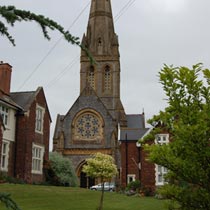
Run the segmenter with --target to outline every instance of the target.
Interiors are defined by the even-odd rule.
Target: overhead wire
[[[28,82],[35,72],[37,72],[37,71],[41,65],[52,52],[63,38],[63,36],[61,36],[50,49],[37,65],[35,67],[33,70],[23,82],[18,89],[19,90]],[[89,1],[79,14],[74,20],[68,28],[67,30],[70,30],[78,20],[80,17],[84,12],[90,4],[90,1]]]
[[[76,58],[79,59],[79,55],[75,57],[72,62],[65,67],[53,80],[48,83],[46,87],[48,88],[53,86],[56,82],[57,81],[61,79],[64,75],[66,72],[67,74],[67,70],[71,69],[77,62],[75,62],[75,60]],[[114,18],[114,21],[117,22],[122,15],[128,10],[131,5],[132,7],[132,4],[137,0],[129,0],[119,12]],[[78,60],[76,60],[78,61],[80,60]],[[69,66],[69,69],[68,68]]]
[[[66,72],[74,66],[79,60],[80,55],[77,55],[63,70],[59,72],[60,73],[55,76],[57,77],[53,77],[55,78],[51,80],[46,86],[47,89],[54,85],[55,83],[56,82],[62,78]]]
[[[77,55],[72,61],[55,76],[55,78],[50,81],[46,86],[46,88],[50,88],[51,87],[59,80],[68,72],[67,70],[71,69],[79,60],[79,55]],[[25,84],[38,69],[39,67],[49,55],[54,49],[61,40],[62,38],[61,36],[58,40],[48,52],[43,58],[40,62],[35,68],[34,70],[27,78],[19,89],[23,87]],[[122,15],[129,9],[136,0],[129,0],[121,9],[118,14],[114,17],[114,22],[117,22]],[[75,20],[72,23],[69,27],[68,30],[76,23],[79,18],[87,8],[90,4],[90,2],[88,2],[88,3],[79,14]]]
[[[121,9],[118,14],[114,17],[114,21],[117,22],[122,15],[129,9],[136,0],[129,0]]]

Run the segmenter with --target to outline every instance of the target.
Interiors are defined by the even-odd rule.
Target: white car
[[[115,189],[115,184],[114,183],[106,182],[104,184],[104,191],[114,191]],[[95,185],[90,187],[91,190],[100,190],[101,192],[102,188],[102,183]]]

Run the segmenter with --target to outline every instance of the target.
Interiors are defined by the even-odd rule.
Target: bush
[[[73,186],[73,187],[78,185],[78,181],[74,170],[73,169],[71,161],[67,158],[65,158],[60,154],[55,152],[51,152],[49,156],[50,160],[46,165],[47,165],[46,174],[46,179],[49,184],[60,186]]]
[[[139,190],[141,186],[141,184],[139,180],[134,181],[130,182],[127,186],[127,190],[138,191],[139,191]]]
[[[6,183],[21,184],[25,184],[24,180],[17,178],[9,176],[8,176],[6,172],[0,172],[0,183]]]

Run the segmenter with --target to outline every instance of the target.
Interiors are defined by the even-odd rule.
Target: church
[[[89,187],[95,184],[96,180],[88,178],[82,171],[83,166],[91,155],[97,152],[111,155],[115,160],[119,172],[118,179],[120,185],[126,186],[129,182],[141,178],[141,172],[139,164],[141,155],[140,150],[136,145],[137,141],[149,130],[145,126],[145,122],[144,113],[131,115],[126,114],[120,97],[120,75],[121,71],[120,64],[120,58],[118,37],[115,32],[111,4],[111,0],[92,0],[91,3],[89,18],[87,26],[87,30],[82,39],[82,44],[87,48],[94,58],[95,63],[91,64],[85,52],[82,49],[80,60],[80,91],[79,96],[64,116],[58,113],[53,139],[53,151],[57,151],[71,160],[80,181],[80,187]]]

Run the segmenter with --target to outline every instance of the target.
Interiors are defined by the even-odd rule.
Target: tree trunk
[[[104,181],[102,181],[102,189],[100,201],[98,210],[102,210],[103,209],[103,205],[104,193]]]

